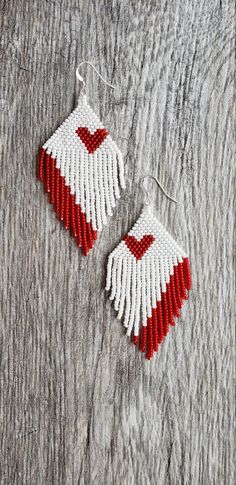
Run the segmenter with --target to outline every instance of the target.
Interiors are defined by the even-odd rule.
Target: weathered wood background
[[[103,484],[212,485],[233,484],[233,426],[234,422],[233,367],[233,190],[234,140],[233,136],[234,2],[229,0],[132,0],[53,0],[1,0],[0,72],[1,76],[1,305],[0,418],[1,434],[0,485]],[[149,362],[130,345],[104,291],[105,265],[108,254],[135,220],[140,210],[142,199],[138,184],[143,173],[155,174],[179,203],[176,207],[151,185],[159,217],[190,255],[193,275],[193,291],[177,326],[166,339],[153,361]],[[104,76],[118,87],[114,92],[104,85],[88,66],[83,67],[90,103],[109,129],[124,154],[128,187],[112,219],[89,256],[84,258],[69,235],[58,222],[35,175],[37,150],[76,105],[79,89],[75,76],[76,67],[83,58],[92,61]]]

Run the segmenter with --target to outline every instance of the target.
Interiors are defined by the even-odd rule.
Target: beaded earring
[[[144,189],[146,195],[143,209],[140,216],[133,227],[108,257],[106,289],[110,291],[110,300],[113,300],[115,309],[118,313],[117,319],[123,319],[124,326],[127,330],[127,335],[132,337],[133,342],[142,352],[146,352],[146,358],[150,360],[167,334],[170,327],[175,325],[174,317],[179,317],[183,301],[188,299],[187,291],[191,289],[191,275],[188,257],[153,214],[149,193]],[[174,202],[177,202],[168,195],[155,177],[148,176],[155,180],[167,197]]]
[[[93,246],[99,232],[107,222],[107,217],[112,215],[112,210],[120,196],[120,187],[125,188],[123,159],[121,152],[87,102],[86,95],[85,83],[79,72],[79,68],[84,64],[89,64],[103,81],[110,87],[115,88],[103,78],[89,61],[82,61],[77,69],[76,76],[83,85],[82,91],[78,101],[78,105],[75,109],[43,146],[40,152],[38,167],[38,176],[40,181],[44,182],[46,191],[49,195],[49,201],[53,205],[58,217],[76,240],[78,245],[82,249],[85,256]]]

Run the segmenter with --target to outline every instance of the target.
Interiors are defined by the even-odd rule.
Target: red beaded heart
[[[155,240],[155,237],[152,235],[144,235],[139,242],[134,236],[130,236],[128,235],[126,236],[125,236],[123,240],[124,240],[128,248],[131,252],[136,258],[137,260],[141,260],[141,259],[145,253],[149,248]]]
[[[93,133],[91,133],[87,127],[79,127],[76,131],[76,133],[79,137],[86,147],[89,153],[94,153],[104,140],[109,133],[108,131],[102,128],[103,129],[98,129]]]

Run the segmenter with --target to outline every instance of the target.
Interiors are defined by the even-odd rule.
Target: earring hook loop
[[[115,89],[115,86],[114,86],[105,80],[105,79],[98,71],[93,64],[89,61],[82,61],[78,66],[76,70],[76,76],[79,81],[82,82],[83,86],[82,91],[85,95],[86,93],[86,85],[84,80],[79,71],[81,66],[85,64],[87,64],[91,66],[96,73],[101,79],[105,84],[113,89]]]
[[[151,202],[150,194],[144,185],[144,182],[146,178],[150,178],[154,180],[158,186],[167,198],[176,204],[177,204],[177,201],[168,194],[160,182],[155,176],[151,175],[146,175],[142,178],[141,183],[145,195],[145,199],[144,204],[148,206]]]

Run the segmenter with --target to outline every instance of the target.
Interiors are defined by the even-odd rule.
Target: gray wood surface
[[[234,57],[234,2],[229,0],[139,0],[135,1],[83,0],[1,0],[0,82],[1,126],[1,271],[0,388],[0,483],[10,485],[89,484],[156,485],[233,485],[234,375],[233,268],[233,238],[234,98],[233,93]],[[76,67],[82,59],[91,60],[105,77],[118,87],[114,92],[104,85],[88,66],[83,68],[90,103],[109,129],[124,154],[128,184],[126,192],[92,252],[84,258],[69,235],[58,222],[35,175],[37,151],[75,106],[80,91],[74,75]],[[137,186],[143,173],[155,174],[179,203],[177,208],[152,186],[158,216],[190,256],[193,276],[193,289],[178,324],[170,333],[154,359],[150,363],[130,345],[104,291],[106,257],[134,222],[140,211],[143,196]]]

